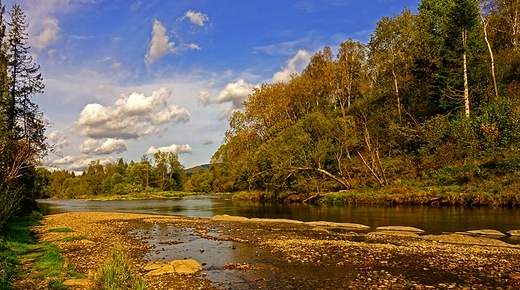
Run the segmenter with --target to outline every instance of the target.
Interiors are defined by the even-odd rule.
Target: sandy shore
[[[218,219],[194,219],[169,216],[115,213],[90,213],[69,213],[46,216],[41,225],[33,228],[41,242],[49,242],[57,245],[66,259],[67,266],[87,275],[94,273],[113,248],[123,251],[131,258],[136,275],[142,276],[147,281],[147,289],[462,289],[520,289],[520,248],[493,239],[460,235],[420,236],[414,233],[390,231],[382,232],[352,230],[331,224],[307,224],[276,220]],[[136,229],[149,227],[154,225],[166,226],[170,228],[189,229],[199,238],[223,242],[231,241],[241,244],[251,244],[267,253],[264,260],[245,260],[239,265],[229,264],[226,271],[243,271],[249,280],[239,283],[217,284],[207,279],[206,269],[194,275],[169,274],[157,277],[149,277],[144,269],[147,253],[162,251],[132,233]],[[29,279],[17,281],[17,289],[45,289],[46,281],[30,275]],[[71,228],[74,232],[65,233],[49,232],[55,228]],[[85,236],[82,240],[64,241],[66,236]],[[72,289],[86,289],[83,285]]]

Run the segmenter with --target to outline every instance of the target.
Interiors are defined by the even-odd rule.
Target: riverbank
[[[375,229],[357,228],[347,224],[323,223],[310,224],[287,220],[250,219],[219,216],[212,219],[186,218],[167,216],[115,213],[85,213],[77,212],[46,216],[40,225],[33,228],[39,241],[54,244],[59,248],[66,261],[64,267],[72,268],[90,278],[114,249],[125,253],[130,259],[134,273],[145,280],[148,289],[255,289],[259,288],[282,289],[334,289],[392,287],[396,289],[431,289],[463,289],[467,287],[477,289],[515,289],[520,286],[520,271],[515,263],[520,259],[520,248],[491,238],[456,234],[444,235],[421,235],[408,230],[375,231]],[[210,268],[212,256],[209,249],[199,248],[199,263],[207,267],[195,274],[185,275],[175,273],[151,277],[145,267],[153,258],[170,249],[191,246],[189,242],[178,239],[173,233],[188,230],[191,237],[221,243],[231,242],[228,259],[225,269]],[[45,280],[29,273],[28,278],[16,281],[17,289],[46,289]],[[212,270],[230,276],[237,271],[241,273],[241,282],[226,284],[225,277],[217,283],[210,280]],[[244,255],[239,252],[241,245],[252,245],[257,254]],[[155,243],[148,242],[159,228],[165,230]],[[147,236],[138,237],[135,233],[138,229],[145,230]],[[88,289],[84,284],[70,287],[74,289]],[[62,276],[64,282],[72,277]],[[75,282],[88,283],[88,279]],[[67,231],[58,231],[54,229],[70,229]]]

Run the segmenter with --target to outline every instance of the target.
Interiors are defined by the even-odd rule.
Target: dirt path
[[[147,289],[364,289],[498,289],[520,289],[520,248],[508,246],[490,239],[463,237],[452,235],[421,237],[415,234],[388,232],[384,233],[347,231],[333,227],[311,226],[304,224],[279,221],[223,220],[194,219],[164,216],[116,213],[64,213],[45,217],[41,225],[33,228],[41,242],[49,242],[57,245],[65,257],[67,265],[86,275],[93,274],[112,249],[120,249],[130,257],[136,274],[141,276],[147,281]],[[166,226],[181,229],[189,228],[200,238],[222,242],[231,241],[242,244],[251,244],[263,249],[268,253],[264,263],[251,260],[240,264],[229,264],[223,273],[237,271],[247,273],[247,282],[216,285],[205,278],[205,270],[196,275],[170,274],[157,277],[148,277],[143,269],[147,262],[144,258],[147,253],[162,251],[148,243],[142,238],[138,239],[128,232],[153,225]],[[17,282],[17,289],[45,289],[46,281],[34,277]],[[49,232],[56,228],[71,228],[74,232],[65,233]],[[84,236],[82,240],[64,241],[66,236]],[[74,289],[83,289],[86,287],[78,286]]]

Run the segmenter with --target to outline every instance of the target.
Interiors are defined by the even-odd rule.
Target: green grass
[[[77,241],[87,239],[87,237],[85,236],[67,236],[63,238],[62,241],[67,242]]]
[[[30,266],[34,277],[42,279],[48,277],[52,278],[47,286],[50,289],[65,289],[63,284],[60,283],[63,276],[83,277],[72,269],[64,267],[64,258],[60,253],[59,248],[52,244],[48,243],[38,243],[29,228],[30,226],[37,225],[38,221],[34,219],[24,218],[17,218],[8,221],[0,235],[0,289],[13,289],[13,279],[21,279],[25,277],[27,271],[22,271],[21,261],[30,261]]]
[[[73,232],[75,231],[69,228],[52,228],[54,229],[49,229],[49,232],[53,232],[64,233]]]
[[[146,289],[145,281],[136,276],[132,273],[129,258],[120,250],[113,249],[111,252],[110,256],[99,268],[94,278],[93,282],[95,289],[110,290],[130,289],[135,290],[142,290]]]

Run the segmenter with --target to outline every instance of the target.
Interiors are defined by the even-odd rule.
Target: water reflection
[[[325,221],[359,223],[374,227],[392,225],[414,226],[423,229],[427,232],[436,234],[444,232],[452,232],[479,229],[495,229],[503,232],[520,228],[520,210],[506,207],[440,207],[418,206],[367,206],[351,205],[347,206],[292,204],[266,203],[243,201],[234,201],[227,197],[213,196],[193,196],[188,198],[104,201],[66,200],[40,200],[39,205],[45,214],[76,211],[93,211],[159,214],[209,218],[218,214],[226,214],[254,218],[285,218],[306,221]]]

